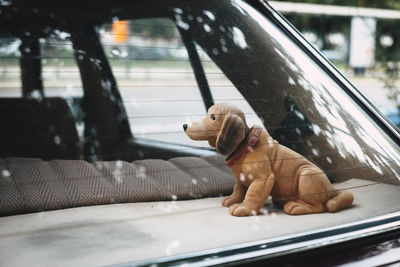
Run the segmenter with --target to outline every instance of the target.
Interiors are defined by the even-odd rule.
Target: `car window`
[[[0,49],[1,71],[1,82],[2,82],[0,94],[1,97],[22,97],[22,90],[18,90],[21,88],[21,82],[19,62],[18,57],[20,53],[19,49],[21,42],[18,38],[6,37],[0,37]]]
[[[326,245],[327,235],[333,243],[348,240],[335,231],[345,231],[364,220],[374,223],[376,216],[395,216],[399,210],[400,159],[399,136],[367,105],[289,31],[276,14],[259,1],[193,0],[103,1],[94,7],[92,1],[53,2],[43,0],[31,5],[24,2],[0,1],[1,66],[0,130],[0,205],[1,225],[0,242],[7,242],[3,256],[12,267],[34,259],[55,265],[60,259],[74,263],[78,261],[107,265],[143,260],[158,263],[167,256],[197,259],[192,253],[217,256],[204,259],[218,262],[221,251],[240,255],[250,245],[261,251],[272,247],[290,254],[291,250],[282,246],[295,244],[304,250],[304,243],[320,246]],[[355,195],[355,204],[340,212],[293,216],[283,212],[281,199],[268,199],[258,213],[248,209],[247,217],[230,216],[230,208],[222,206],[223,199],[235,190],[250,192],[251,179],[265,176],[264,169],[228,167],[235,153],[260,156],[250,161],[268,169],[270,178],[282,189],[288,182],[287,192],[298,190],[298,172],[285,175],[285,171],[294,167],[303,172],[305,158],[318,166],[309,176],[327,174],[324,184],[332,183],[335,188],[324,193],[325,197],[333,192],[348,190]],[[231,133],[209,138],[216,128],[200,129],[210,141],[197,141],[189,138],[184,129],[183,124],[204,118],[213,103],[230,103],[242,109],[249,127],[255,124],[268,131],[268,135],[257,128],[236,127],[235,120],[244,121],[236,111],[222,115],[233,120]],[[229,154],[217,145],[217,138],[237,137],[227,144],[239,143]],[[261,131],[267,140],[259,145],[267,150],[257,155],[251,146]],[[22,246],[31,252],[10,260],[7,254],[18,250]],[[291,203],[300,193],[288,193],[283,200]],[[243,200],[242,196],[234,195],[233,209]],[[211,122],[222,114],[216,113],[206,117]],[[295,151],[288,157],[281,156],[289,149]],[[277,192],[256,191],[257,196]],[[328,211],[328,206],[319,205],[320,211]],[[260,189],[271,183],[262,182]]]
[[[75,120],[78,133],[81,139],[83,138],[83,112],[81,107],[81,103],[83,95],[83,91],[82,86],[79,69],[75,59],[70,33],[56,29],[55,28],[47,38],[40,38],[42,71],[42,79],[45,97],[59,97],[65,99],[70,107]]]
[[[132,132],[135,137],[185,144],[193,144],[185,135],[182,129],[183,122],[202,116],[206,111],[188,56],[186,49],[183,44],[178,31],[172,20],[159,18],[157,19],[117,20],[102,26],[98,30],[105,50],[120,90],[122,99],[127,112]]]
[[[211,93],[209,97],[202,95],[186,48],[179,29],[171,19],[161,18],[154,19],[120,20],[115,19],[112,23],[101,26],[98,31],[121,93],[122,100],[125,106],[133,135],[136,137],[194,146],[209,147],[208,143],[203,141],[194,142],[187,137],[182,129],[182,124],[201,119],[208,109],[206,104],[210,97],[214,102],[235,102],[249,117],[250,123],[261,124],[257,116],[240,93],[224,74],[198,45],[194,44],[204,71],[204,80]]]
[[[236,106],[240,108],[246,116],[247,123],[251,126],[256,125],[264,127],[262,119],[254,110],[247,99],[243,95],[228,78],[222,70],[215,63],[207,54],[207,53],[198,46],[198,48],[202,53],[202,63],[205,70],[210,88],[211,93],[216,103],[231,103]],[[226,41],[221,38],[220,43],[225,45]],[[219,53],[217,49],[211,51],[212,54]]]

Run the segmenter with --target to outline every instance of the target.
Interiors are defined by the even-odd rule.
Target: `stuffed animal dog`
[[[237,180],[232,195],[224,198],[222,202],[223,206],[229,207],[230,214],[237,216],[246,216],[259,214],[267,199],[271,194],[274,205],[283,206],[283,211],[288,214],[293,215],[338,211],[351,205],[353,201],[352,193],[345,191],[338,191],[334,189],[325,173],[312,163],[294,151],[280,144],[275,140],[263,129],[258,126],[248,127],[243,113],[237,108],[228,104],[217,104],[209,108],[207,117],[198,122],[182,125],[186,133],[192,140],[207,140],[212,147],[216,147],[217,152],[226,157],[226,163],[232,170]]]

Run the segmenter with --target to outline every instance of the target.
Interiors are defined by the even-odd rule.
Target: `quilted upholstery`
[[[160,201],[188,199],[217,196],[231,193],[235,181],[230,169],[226,166],[222,157],[216,155],[199,158],[193,157],[174,158],[167,161],[154,159],[142,160],[131,163],[120,161],[100,162],[90,163],[80,160],[57,160],[45,161],[33,158],[8,158],[0,159],[0,216],[75,207],[115,203],[149,201]]]

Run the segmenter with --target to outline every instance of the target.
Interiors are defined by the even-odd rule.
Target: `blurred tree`
[[[132,35],[139,35],[145,37],[158,38],[162,38],[167,39],[176,38],[177,31],[175,26],[172,20],[155,18],[156,19],[141,19],[130,21],[130,27]]]
[[[398,112],[398,117],[400,117],[400,88],[397,83],[400,79],[400,20],[378,20],[375,36],[376,40],[375,55],[377,66],[384,74],[382,79],[384,86],[388,91],[388,96],[396,101]],[[320,47],[322,49],[329,49],[325,43],[323,37],[326,32],[333,32],[338,31],[344,33],[347,37],[349,30],[350,18],[337,17],[313,16],[297,14],[287,14],[285,15],[301,32],[310,31],[317,32],[319,37],[323,42]],[[318,4],[346,6],[374,8],[396,10],[400,10],[400,0],[277,0],[279,1],[296,2]]]

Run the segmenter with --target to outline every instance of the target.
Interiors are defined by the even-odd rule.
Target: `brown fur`
[[[269,135],[266,130],[262,130],[258,141],[255,145],[253,151],[246,153],[236,160],[231,167],[234,175],[237,179],[232,195],[224,198],[222,202],[223,206],[229,207],[230,214],[237,216],[245,216],[258,214],[270,194],[274,204],[283,207],[283,211],[288,214],[295,215],[325,212],[334,212],[352,205],[353,195],[346,191],[338,191],[333,188],[328,178],[322,170],[296,152],[280,144]],[[228,104],[218,104],[210,107],[206,118],[199,122],[184,126],[187,135],[194,140],[207,140],[211,146],[216,147],[217,152],[225,156],[230,155],[250,133],[255,131],[247,126],[244,114],[237,108]]]

